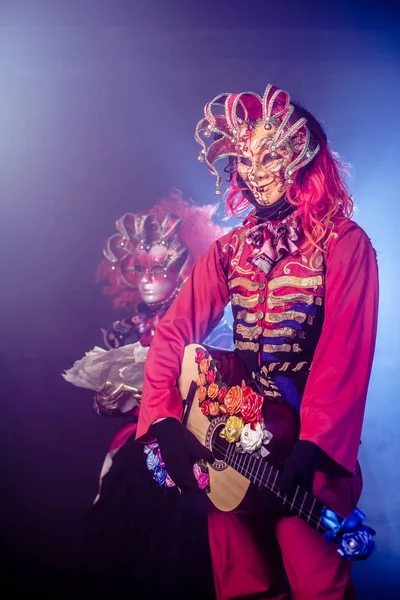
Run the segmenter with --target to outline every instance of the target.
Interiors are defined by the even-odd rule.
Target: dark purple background
[[[290,91],[293,98],[302,101],[326,126],[331,143],[354,167],[351,185],[359,210],[355,218],[368,232],[378,252],[382,287],[380,332],[361,452],[366,487],[361,505],[380,534],[378,551],[367,566],[358,566],[355,573],[361,598],[389,597],[396,578],[395,561],[400,554],[398,513],[399,505],[393,474],[398,468],[399,379],[398,326],[399,271],[394,246],[398,236],[399,65],[398,16],[395,3],[335,2],[331,7],[321,8],[322,3],[287,2],[122,2],[0,1],[0,137],[1,267],[0,290],[2,337],[0,356],[2,417],[0,426],[2,539],[6,566],[16,558],[44,569],[58,568],[68,560],[80,530],[81,517],[95,495],[99,469],[116,424],[96,416],[91,407],[91,394],[66,384],[59,373],[100,340],[99,327],[108,324],[115,315],[92,281],[105,238],[112,233],[113,222],[124,212],[149,206],[173,185],[200,203],[214,202],[213,179],[196,160],[197,149],[192,132],[206,102],[219,92],[252,90],[261,92],[269,81]]]

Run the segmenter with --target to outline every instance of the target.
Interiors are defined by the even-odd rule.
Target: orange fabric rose
[[[201,373],[207,374],[206,373],[208,372],[210,363],[209,359],[205,358],[200,362],[200,364],[199,365]]]
[[[239,412],[241,407],[243,396],[242,388],[239,386],[234,386],[230,388],[225,396],[224,401],[227,411],[231,416]]]
[[[210,402],[209,409],[210,415],[214,417],[219,415],[219,406],[220,408],[219,402]]]
[[[212,399],[216,398],[218,396],[219,388],[217,384],[213,383],[211,383],[208,388],[208,397]]]
[[[204,386],[205,386],[206,382],[206,377],[204,373],[200,373],[196,381],[196,382],[199,387]]]
[[[198,390],[198,399],[200,403],[204,401],[207,395],[207,390],[205,386],[201,386]]]

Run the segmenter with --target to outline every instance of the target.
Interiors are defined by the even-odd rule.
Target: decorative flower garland
[[[144,448],[144,452],[146,456],[146,465],[148,469],[152,474],[153,479],[159,487],[177,487],[176,485],[167,472],[158,443],[156,442],[150,444],[146,444]],[[193,465],[193,473],[200,489],[209,492],[210,490],[210,479],[208,471],[208,464],[202,460]]]
[[[227,416],[226,425],[219,435],[231,443],[236,443],[237,452],[255,453],[263,458],[270,453],[265,447],[272,438],[272,434],[265,429],[262,409],[264,398],[243,382],[241,386],[237,385],[229,387],[224,383],[222,375],[217,369],[217,361],[211,357],[208,351],[199,347],[196,351],[195,361],[198,366],[199,375],[196,381],[198,388],[197,393],[200,407],[203,414],[211,420],[219,416]]]
[[[217,361],[211,357],[208,351],[199,347],[196,351],[195,361],[198,365],[197,394],[201,411],[211,421],[218,416],[226,416],[227,420],[220,436],[224,438],[230,443],[236,443],[236,451],[251,453],[261,457],[266,457],[270,452],[264,447],[272,440],[272,435],[265,427],[262,410],[264,398],[243,382],[241,386],[237,385],[229,387],[223,380],[222,374],[217,370]],[[146,464],[157,486],[174,487],[175,483],[168,474],[157,443],[145,445]],[[199,461],[193,465],[193,472],[200,489],[208,491],[210,482],[207,462]]]

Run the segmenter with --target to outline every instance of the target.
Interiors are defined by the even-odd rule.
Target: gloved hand
[[[298,485],[308,491],[312,491],[313,481],[317,468],[325,454],[316,444],[305,440],[300,440],[295,445],[292,453],[284,464],[277,481],[277,485],[283,493],[293,492]]]
[[[187,490],[199,490],[198,485],[193,473],[193,464],[202,458],[212,464],[214,460],[212,453],[198,441],[196,437],[191,433],[177,420],[173,418],[167,418],[156,423],[151,426],[151,431],[157,439],[160,449],[162,458],[164,462],[168,473],[173,481],[182,491]]]
[[[131,411],[140,404],[141,396],[142,395],[141,390],[123,383],[117,384],[107,381],[102,389],[95,396],[94,408],[98,414],[102,415],[119,417]]]

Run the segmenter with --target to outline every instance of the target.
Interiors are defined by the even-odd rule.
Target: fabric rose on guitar
[[[162,458],[160,448],[157,448],[156,453],[156,455],[159,461],[160,466],[164,468],[165,468],[165,464]]]
[[[161,455],[160,449],[157,443],[153,443],[151,444],[145,445],[144,450],[146,457],[146,465],[149,471],[151,472],[153,480],[161,487],[165,485],[168,487],[174,487],[175,484],[167,473],[164,462]]]
[[[209,416],[210,414],[210,402],[209,400],[205,400],[201,405],[201,409],[202,413],[206,416]]]
[[[229,442],[229,443],[238,442],[240,438],[244,425],[244,422],[242,418],[237,416],[232,416],[227,419],[224,429],[218,434]]]
[[[160,462],[158,457],[156,453],[152,451],[150,451],[147,456],[146,461],[147,468],[151,471],[155,471],[153,470],[160,465]]]
[[[200,365],[201,361],[202,362],[206,355],[206,351],[204,349],[200,348],[196,351],[195,362]]]
[[[246,423],[250,423],[254,428],[254,424],[262,422],[263,418],[262,411],[262,407],[264,399],[261,395],[254,391],[248,386],[243,387],[243,399],[240,411],[243,418]]]
[[[200,372],[205,374],[208,372],[210,363],[209,359],[205,358],[201,360],[200,365],[199,363]]]
[[[270,452],[264,447],[269,443],[273,436],[270,432],[264,429],[264,423],[257,422],[253,429],[250,423],[245,424],[241,433],[240,440],[236,445],[237,451],[242,452],[253,453],[257,451],[263,457],[267,456]]]
[[[243,398],[243,392],[241,386],[232,386],[229,390],[225,396],[224,401],[227,411],[231,416],[240,412]]]
[[[206,385],[206,378],[205,374],[201,373],[200,373],[196,381],[197,385],[200,387],[202,387]]]
[[[210,402],[209,408],[209,412],[210,416],[215,417],[219,415],[220,410],[220,406],[218,402],[217,401],[215,402]]]
[[[197,481],[198,487],[202,490],[207,490],[210,482],[210,477],[208,473],[208,469],[207,464],[200,463],[195,463],[193,466],[193,473]]]
[[[164,468],[160,465],[156,466],[153,472],[153,478],[157,485],[161,487],[166,484],[166,482],[168,475],[166,469]]]
[[[201,386],[198,390],[198,399],[200,403],[204,401],[207,395],[207,389],[205,386]]]
[[[210,369],[207,373],[207,383],[212,384],[215,382],[216,376],[216,371],[212,369]]]
[[[241,447],[244,451],[249,453],[253,452],[258,449],[262,446],[263,438],[263,426],[260,422],[255,424],[254,429],[251,428],[251,424],[247,423],[243,428],[241,434],[239,443]]]
[[[212,399],[215,399],[218,395],[219,389],[217,384],[216,383],[212,383],[209,385],[208,392],[208,397]],[[210,370],[209,373],[211,372]]]
[[[223,403],[228,390],[226,386],[224,386],[220,388],[218,394],[218,401],[221,403]]]

